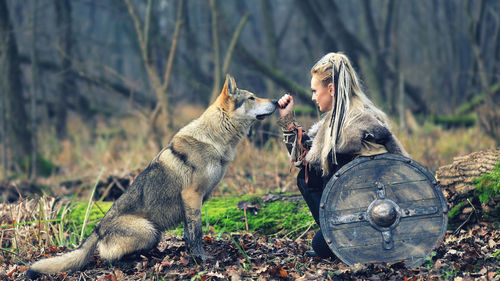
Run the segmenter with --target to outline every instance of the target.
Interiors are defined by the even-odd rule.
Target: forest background
[[[204,0],[32,0],[28,1],[0,0],[0,181],[4,182],[1,192],[3,202],[15,202],[22,198],[32,198],[39,194],[76,199],[87,199],[97,178],[134,178],[169,141],[177,130],[201,114],[220,91],[227,72],[234,76],[239,87],[269,98],[278,98],[287,92],[296,98],[298,120],[307,128],[318,119],[320,114],[312,102],[309,87],[311,66],[327,52],[343,52],[351,59],[362,80],[366,93],[393,120],[393,130],[413,158],[434,172],[457,156],[500,147],[500,0],[432,0],[404,1],[388,0],[318,1],[258,0],[236,1]],[[256,124],[246,140],[240,144],[238,155],[214,195],[262,194],[270,192],[297,192],[295,181],[296,169],[290,172],[288,159],[276,121],[276,115]],[[95,198],[108,199],[105,184]]]
[[[219,92],[226,72],[235,76],[239,86],[269,98],[278,98],[287,91],[298,99],[298,113],[306,126],[318,119],[318,113],[310,100],[309,69],[325,52],[340,51],[349,56],[362,79],[367,93],[393,120],[396,131],[413,158],[433,170],[458,155],[499,145],[500,39],[499,1],[488,0],[476,1],[331,1],[214,1],[159,1],[89,1],[2,1],[0,6],[1,101],[1,178],[20,177],[35,179],[40,175],[67,174],[98,173],[101,166],[111,169],[138,169],[145,166],[175,131],[200,114]],[[251,145],[262,147],[269,139],[273,142],[279,139],[280,132],[273,118],[256,125],[250,137]],[[273,168],[286,171],[286,164]]]

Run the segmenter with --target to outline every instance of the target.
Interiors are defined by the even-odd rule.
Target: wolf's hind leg
[[[151,222],[144,218],[131,215],[126,215],[116,218],[99,231],[102,237],[98,245],[98,249],[100,254],[104,259],[112,261],[121,259],[125,255],[138,251],[152,249],[159,241],[160,237],[160,233]]]

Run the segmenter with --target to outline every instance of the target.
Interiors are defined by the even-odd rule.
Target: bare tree
[[[217,8],[215,0],[210,0],[209,4],[210,4],[212,20],[212,30],[213,52],[214,67],[213,86],[211,94],[211,101],[214,101],[219,94],[221,88],[221,84],[222,74],[227,74],[234,50],[243,29],[249,17],[249,13],[247,13],[242,17],[233,33],[222,64],[221,65],[220,58],[219,32],[218,21],[218,16]]]
[[[31,142],[31,133],[29,129],[29,120],[25,108],[25,100],[23,96],[23,89],[21,79],[22,74],[20,69],[16,39],[13,29],[6,0],[0,0],[0,45],[2,48],[2,59],[0,65],[1,70],[0,73],[4,73],[2,84],[3,86],[2,93],[6,115],[6,132],[9,137],[8,141],[8,145],[13,164],[19,169],[21,162],[27,163],[30,155],[33,148]]]
[[[150,120],[150,125],[155,137],[157,145],[161,150],[162,146],[162,138],[161,134],[156,127],[156,121],[159,115],[160,111],[163,111],[167,123],[172,128],[172,121],[169,115],[169,104],[167,91],[171,74],[171,70],[181,28],[183,20],[182,21],[183,0],[178,1],[176,24],[168,59],[164,78],[162,83],[160,73],[150,58],[150,53],[148,48],[150,37],[148,36],[152,12],[152,7],[154,4],[154,0],[148,0],[144,27],[143,28],[136,10],[130,0],[123,0],[126,6],[135,28],[140,48],[142,59],[157,98],[157,104]]]
[[[32,82],[31,89],[31,98],[30,109],[31,123],[32,145],[33,149],[31,159],[31,171],[30,176],[32,180],[36,179],[38,173],[37,168],[37,150],[38,144],[37,131],[38,131],[36,106],[37,92],[39,87],[38,68],[38,57],[36,44],[37,40],[37,15],[38,1],[34,0],[32,4],[32,19],[31,50],[31,78]]]
[[[472,2],[469,0],[466,3],[468,28],[470,41],[476,65],[478,71],[474,73],[477,75],[479,83],[480,95],[484,96],[484,104],[478,111],[479,120],[481,126],[486,133],[496,140],[497,144],[500,144],[500,114],[498,110],[498,101],[493,96],[495,91],[492,88],[490,82],[492,80],[489,76],[482,48],[484,48],[482,35],[485,18],[487,3],[485,0],[480,1],[479,11],[475,17],[472,12],[473,6]]]
[[[71,95],[75,95],[77,89],[71,72],[72,64],[72,29],[71,4],[69,0],[55,0],[55,9],[57,28],[58,45],[60,56],[59,64],[62,70],[58,83],[58,101],[55,106],[55,127],[59,138],[65,138],[67,134],[67,125],[66,127],[67,118],[68,100]]]

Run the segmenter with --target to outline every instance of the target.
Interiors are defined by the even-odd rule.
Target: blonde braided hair
[[[332,163],[337,165],[336,153],[336,149],[344,144],[346,137],[343,132],[345,128],[353,124],[353,122],[367,110],[371,110],[384,126],[389,127],[389,122],[386,114],[376,107],[365,94],[362,89],[359,79],[347,56],[342,53],[332,53],[325,54],[312,68],[310,73],[321,81],[324,87],[327,87],[329,83],[333,83],[335,91],[332,107],[327,114],[325,122],[328,122],[329,130],[325,130],[324,141],[321,153],[321,164],[324,175],[329,174],[329,162],[328,156],[331,150]]]

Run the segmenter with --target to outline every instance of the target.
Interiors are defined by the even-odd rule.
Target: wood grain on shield
[[[400,156],[388,154],[384,154],[373,157],[360,157],[342,168],[330,181],[324,191],[320,211],[320,220],[325,239],[334,253],[343,261],[350,265],[356,263],[372,263],[405,261],[406,266],[416,266],[422,263],[425,258],[443,236],[447,226],[446,205],[440,189],[432,175],[423,167],[410,159]],[[397,207],[398,218],[392,225],[385,227],[376,225],[367,218],[372,214],[367,212],[371,203],[377,200],[384,200],[394,202]],[[388,249],[384,249],[382,231],[390,231],[390,239],[394,245]],[[414,210],[423,210],[420,214]]]

